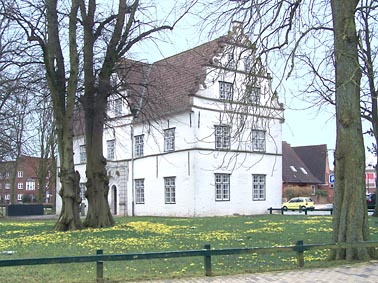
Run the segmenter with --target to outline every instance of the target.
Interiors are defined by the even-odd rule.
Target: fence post
[[[211,260],[211,256],[209,252],[211,248],[209,244],[205,244],[207,245],[204,245],[204,249],[208,250],[207,251],[205,256],[204,257],[205,276],[211,276],[212,274]]]
[[[295,251],[297,252],[297,262],[299,267],[304,267],[304,253],[303,240],[298,240],[295,247]]]
[[[96,282],[98,283],[102,283],[104,282],[103,273],[103,261],[97,261],[96,264]],[[101,255],[103,254],[103,250],[97,250],[96,253],[96,255]]]

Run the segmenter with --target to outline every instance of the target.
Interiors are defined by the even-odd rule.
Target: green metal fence
[[[96,262],[96,279],[99,283],[104,281],[104,261],[125,261],[149,259],[171,258],[186,257],[203,257],[205,274],[207,276],[212,276],[212,267],[211,260],[213,256],[240,254],[249,254],[256,253],[258,254],[284,252],[296,252],[297,264],[300,268],[304,267],[304,252],[323,249],[334,249],[357,248],[378,248],[378,242],[365,242],[353,243],[331,244],[314,244],[304,245],[303,241],[297,241],[296,245],[289,246],[267,247],[257,248],[259,247],[245,248],[217,249],[211,249],[211,245],[204,245],[204,248],[200,250],[189,250],[175,251],[159,252],[141,253],[119,254],[103,254],[103,250],[97,250],[96,255],[84,256],[74,256],[37,258],[17,259],[12,259],[0,260],[0,267],[35,265],[52,264],[77,263],[90,262]]]

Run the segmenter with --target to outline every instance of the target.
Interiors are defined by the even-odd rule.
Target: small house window
[[[224,82],[222,81],[220,82],[219,83],[219,99],[224,100],[232,100],[233,98],[233,84],[228,82]]]

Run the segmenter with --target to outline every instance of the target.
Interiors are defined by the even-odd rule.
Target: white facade
[[[277,207],[281,205],[282,191],[282,132],[283,110],[270,86],[271,78],[265,73],[254,76],[252,88],[246,81],[247,57],[251,55],[242,47],[232,47],[233,58],[239,58],[231,68],[225,68],[230,59],[223,53],[211,58],[215,65],[206,67],[206,79],[199,85],[199,89],[191,98],[188,110],[161,117],[148,125],[144,123],[133,121],[131,116],[122,115],[130,113],[125,105],[109,108],[109,116],[114,118],[104,133],[104,157],[110,153],[113,160],[108,160],[108,169],[110,181],[109,203],[114,214],[128,216],[176,216],[180,217],[264,214],[269,207]],[[81,182],[85,183],[85,163],[80,161],[80,147],[85,145],[83,137],[76,137],[75,142],[75,159],[76,169],[81,173]],[[251,94],[256,89],[257,97],[246,96],[246,88],[251,87]],[[227,97],[232,86],[232,97]]]

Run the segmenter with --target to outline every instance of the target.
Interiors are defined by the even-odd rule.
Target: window
[[[265,152],[266,148],[265,147],[265,131],[261,130],[252,130],[252,150],[255,151]]]
[[[23,171],[18,171],[17,175],[19,179],[20,178],[23,178]]]
[[[120,98],[118,98],[114,100],[114,112],[116,116],[118,116],[122,114],[122,99]]]
[[[175,188],[175,177],[166,177],[164,178],[165,194],[165,203],[168,204],[174,204],[176,203]]]
[[[8,172],[6,172],[6,179],[9,179],[10,175],[10,173]]]
[[[261,87],[257,86],[247,86],[247,91],[246,89],[248,96],[248,102],[254,104],[260,104],[261,91]]]
[[[18,183],[18,189],[21,190],[23,189],[23,183]]]
[[[290,166],[290,168],[292,171],[293,172],[297,172],[297,171],[295,167],[296,166]]]
[[[228,174],[215,174],[215,189],[216,189],[215,193],[216,197],[215,196],[216,201],[226,201],[230,200],[230,175]]]
[[[23,194],[17,194],[17,199],[18,201],[22,201],[23,199]]]
[[[86,147],[85,145],[81,145],[80,148],[80,163],[86,163]]]
[[[216,126],[215,127],[215,148],[218,149],[230,149],[230,126],[224,125],[218,125]]]
[[[236,63],[235,61],[233,52],[229,52],[227,55],[227,63],[226,67],[229,68],[234,69],[236,67]]]
[[[264,175],[253,175],[253,199],[254,201],[258,201],[265,200],[266,180],[266,176]]]
[[[143,204],[145,203],[144,190],[144,179],[136,179],[135,181],[135,185],[136,203],[139,204]]]
[[[10,183],[6,183],[5,185],[5,189],[8,190],[10,190]]]
[[[108,140],[107,143],[107,159],[112,160],[116,159],[115,158],[115,140]]]
[[[144,154],[144,135],[139,135],[135,136],[135,157],[142,157]]]
[[[244,62],[245,70],[246,72],[250,72],[251,70],[252,65],[253,63],[253,59],[254,59],[252,55],[245,57]]]
[[[80,192],[80,196],[82,203],[85,199],[85,190],[86,186],[85,183],[79,183]]]
[[[170,128],[172,129],[168,129],[164,130],[164,151],[166,152],[170,151],[174,151],[175,149],[175,128]]]
[[[10,200],[10,194],[5,194],[5,200]]]
[[[220,81],[222,82],[219,82],[219,99],[226,100],[232,100],[233,98],[233,85],[232,83],[224,82]]]
[[[33,180],[27,180],[26,183],[26,190],[35,190],[35,181]]]

